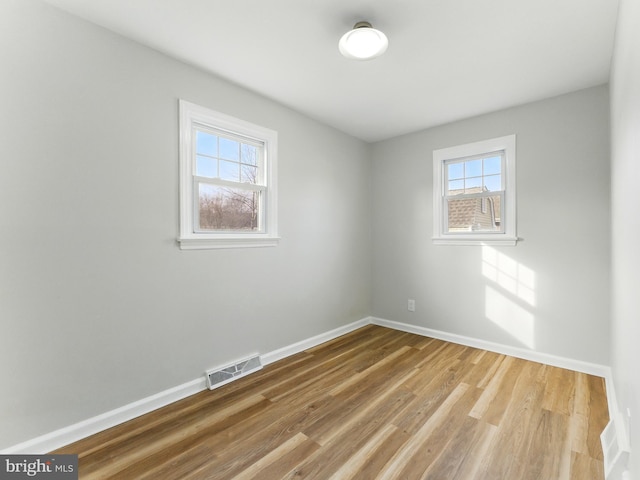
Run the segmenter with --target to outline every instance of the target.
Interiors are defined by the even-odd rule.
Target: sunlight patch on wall
[[[490,286],[487,286],[485,292],[485,314],[487,318],[507,332],[524,345],[531,349],[535,349],[535,319],[533,314]]]
[[[535,272],[531,269],[523,265],[504,254],[499,252],[494,248],[487,246],[483,246],[482,259],[483,259],[482,268],[483,275],[497,284],[503,289],[517,297],[521,300],[532,306],[536,305],[535,288]]]
[[[483,246],[482,255],[482,275],[493,282],[493,286],[487,286],[485,290],[485,314],[487,318],[511,335],[528,348],[535,349],[535,318],[530,309],[536,305],[536,276],[534,271],[495,249],[489,246]]]

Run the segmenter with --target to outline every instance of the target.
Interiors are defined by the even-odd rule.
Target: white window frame
[[[277,132],[272,130],[180,99],[179,103],[180,131],[180,221],[178,242],[182,250],[248,247],[262,247],[277,246],[279,238],[277,232]],[[263,145],[263,157],[259,161],[264,181],[260,188],[263,193],[261,208],[260,232],[220,231],[204,231],[197,228],[196,210],[197,194],[195,185],[200,177],[196,176],[196,160],[195,131],[196,127],[226,132],[235,137],[244,137],[249,142],[257,142]]]
[[[516,135],[509,135],[501,137],[441,149],[433,150],[433,243],[437,245],[516,245],[518,239],[516,231]],[[492,232],[475,232],[471,231],[461,232],[447,232],[447,203],[445,198],[446,186],[446,173],[445,164],[452,160],[488,154],[493,152],[504,152],[505,160],[502,174],[503,190],[503,206],[502,231]]]

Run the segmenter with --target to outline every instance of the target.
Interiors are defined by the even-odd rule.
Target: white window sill
[[[278,245],[280,237],[221,237],[211,238],[179,238],[178,240],[181,250],[223,249],[228,248],[246,248],[273,247]]]
[[[497,237],[494,235],[472,236],[467,236],[459,235],[461,236],[449,237],[433,237],[432,241],[434,245],[493,245],[516,246],[519,237],[509,237],[501,236]]]

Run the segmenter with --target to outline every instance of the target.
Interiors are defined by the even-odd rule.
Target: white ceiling
[[[456,120],[608,82],[616,20],[618,0],[65,0],[45,1],[146,45],[232,81],[363,140],[376,141]],[[390,46],[384,56],[368,61],[347,60],[338,53],[337,43],[341,35],[362,19],[387,34]]]

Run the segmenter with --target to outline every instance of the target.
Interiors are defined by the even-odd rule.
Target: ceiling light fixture
[[[355,24],[353,29],[344,34],[339,42],[339,49],[342,55],[349,59],[367,60],[382,55],[386,50],[388,46],[388,40],[385,34],[378,30],[373,28],[369,22],[362,21]]]

